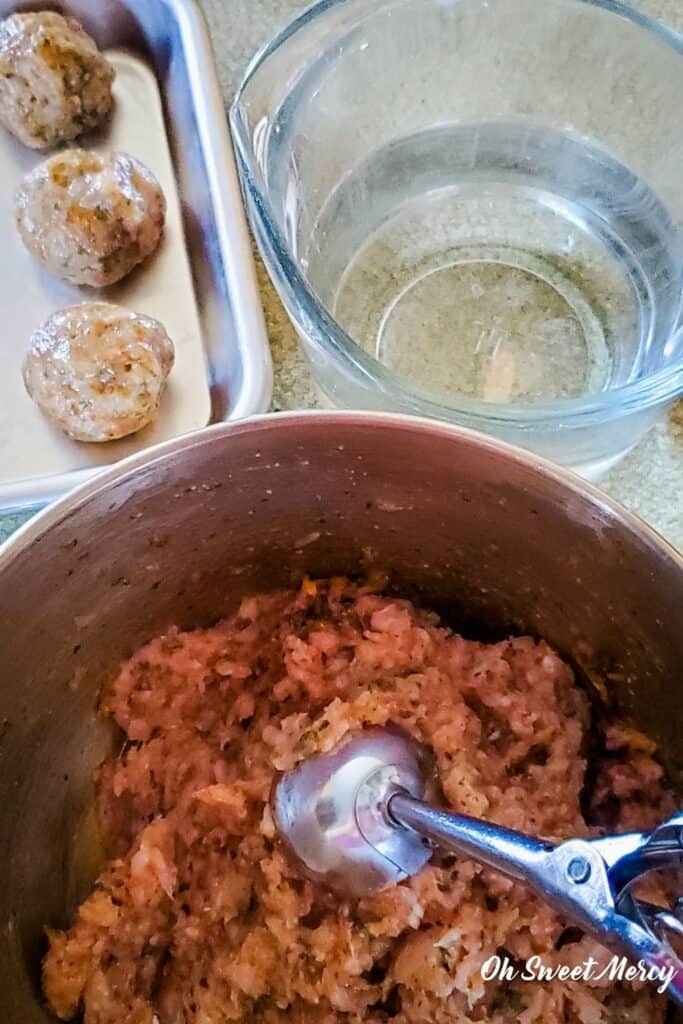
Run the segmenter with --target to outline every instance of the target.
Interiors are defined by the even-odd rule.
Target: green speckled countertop
[[[604,489],[647,520],[671,542],[683,550],[683,403],[679,403],[670,416],[651,431],[635,450],[601,482]],[[283,25],[307,5],[299,0],[200,0],[211,31],[223,93],[227,106],[250,56]],[[294,332],[261,264],[256,262],[275,368],[273,410],[282,410],[316,406],[316,399],[310,376],[299,350]],[[635,6],[683,32],[683,0],[636,0]],[[0,541],[28,517],[25,513],[0,518]]]

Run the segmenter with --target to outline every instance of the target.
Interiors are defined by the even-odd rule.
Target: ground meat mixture
[[[114,70],[93,41],[76,20],[51,11],[15,13],[0,23],[0,120],[23,144],[32,148],[43,148],[74,138],[100,124],[111,110]]]
[[[401,885],[360,901],[340,902],[297,875],[282,854],[268,804],[273,782],[304,757],[334,748],[348,731],[394,721],[434,751],[445,802],[452,808],[557,840],[596,831],[583,817],[579,799],[584,781],[588,703],[568,667],[547,645],[524,636],[489,645],[465,640],[440,624],[437,616],[365,586],[334,580],[245,600],[235,615],[212,628],[183,633],[175,629],[147,644],[126,664],[103,697],[103,712],[114,717],[128,738],[123,751],[103,766],[98,779],[100,814],[111,838],[113,857],[67,932],[51,931],[43,975],[45,993],[54,1012],[67,1021],[82,1008],[86,1024],[225,1024],[236,1021],[270,1024],[468,1024],[475,1021],[502,1024],[653,1024],[664,1019],[664,1000],[643,984],[481,981],[483,961],[502,949],[517,963],[539,953],[549,965],[581,962],[590,954],[603,961],[609,955],[558,917],[524,887],[466,860],[443,856]],[[647,827],[675,809],[658,769],[638,735],[614,728],[595,789],[596,812],[608,805],[612,821]]]

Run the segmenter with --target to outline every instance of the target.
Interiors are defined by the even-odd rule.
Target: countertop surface
[[[644,518],[672,543],[683,550],[683,401],[600,483],[606,491]],[[228,103],[251,55],[292,17],[308,5],[300,0],[200,0],[211,32],[224,99]],[[316,406],[316,399],[309,372],[299,351],[295,334],[261,263],[257,259],[257,268],[275,368],[273,410],[283,410]],[[683,32],[683,0],[637,0],[635,6]],[[0,519],[0,541],[28,516],[24,514]]]

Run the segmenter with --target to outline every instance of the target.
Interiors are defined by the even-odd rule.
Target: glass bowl
[[[338,406],[419,413],[484,431],[597,477],[628,451],[683,388],[683,329],[680,321],[683,266],[683,137],[680,98],[683,93],[683,38],[620,3],[599,0],[323,0],[300,15],[254,58],[231,108],[231,124],[250,217],[264,261],[302,341],[324,402]]]

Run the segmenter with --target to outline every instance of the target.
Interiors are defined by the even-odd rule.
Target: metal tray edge
[[[256,275],[251,242],[227,119],[217,76],[214,53],[205,19],[196,0],[166,0],[174,11],[184,39],[189,41],[189,53],[206,54],[206,62],[194,62],[188,66],[193,98],[210,185],[212,204],[217,213],[217,232],[237,329],[236,334],[245,371],[245,380],[256,382],[243,389],[236,404],[231,407],[226,419],[233,420],[267,410],[272,396],[273,374],[271,357]],[[249,257],[238,265],[228,259],[231,249],[244,251]],[[211,125],[219,121],[221,127],[215,133],[211,133]]]

